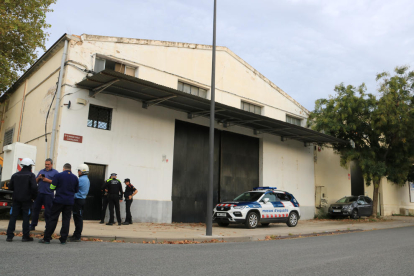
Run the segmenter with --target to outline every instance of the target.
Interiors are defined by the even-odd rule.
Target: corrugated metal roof
[[[190,119],[198,116],[209,117],[210,105],[210,100],[206,99],[148,81],[106,69],[77,83],[77,86],[83,88],[90,90],[90,96],[98,93],[109,94],[136,100],[143,102],[143,107],[150,106],[154,104],[187,113]],[[237,125],[252,129],[255,134],[266,133],[282,137],[284,139],[291,139],[301,141],[305,143],[346,143],[346,141],[299,126],[242,110],[216,102],[216,110],[215,117],[217,121],[225,126],[229,127]]]

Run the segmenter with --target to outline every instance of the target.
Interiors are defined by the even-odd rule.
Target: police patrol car
[[[244,223],[248,229],[256,228],[259,222],[263,226],[267,226],[271,223],[285,223],[290,227],[295,227],[297,224],[300,217],[300,206],[299,204],[293,195],[287,192],[278,190],[276,187],[256,187],[251,191],[245,192],[234,199],[234,201],[225,202],[215,205],[213,216],[213,220],[219,224],[219,226],[227,226],[231,223]]]

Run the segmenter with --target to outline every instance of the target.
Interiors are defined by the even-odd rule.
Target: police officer
[[[133,196],[137,194],[138,192],[138,190],[130,183],[130,179],[128,178],[124,180],[125,186],[126,184],[125,190],[124,197],[125,195],[126,210],[126,214],[125,223],[124,221],[123,225],[128,225],[133,223],[130,209],[133,200]]]
[[[122,186],[121,182],[117,179],[116,180],[116,175],[115,173],[111,174],[112,178],[113,179],[108,179],[104,190],[108,192],[108,201],[109,205],[110,217],[109,222],[105,225],[113,225],[114,223],[114,207],[115,207],[118,224],[119,225],[121,225],[121,220],[119,202],[122,202],[123,193]]]
[[[30,209],[33,201],[37,195],[37,189],[36,178],[32,171],[32,167],[35,163],[29,158],[24,158],[21,162],[22,170],[12,175],[11,179],[8,186],[9,190],[13,191],[12,198],[13,196],[13,202],[11,214],[7,231],[7,237],[5,241],[12,242],[14,236],[14,232],[17,218],[21,210],[22,211],[23,217],[23,234],[22,241],[24,242],[33,241],[33,238],[30,237],[29,222]]]
[[[108,204],[108,193],[106,189],[106,186],[108,182],[112,180],[117,178],[117,174],[115,173],[111,173],[111,177],[105,181],[101,187],[102,203],[101,219],[100,224],[104,224],[105,217]]]
[[[81,235],[83,228],[83,210],[85,203],[86,197],[89,191],[90,186],[90,182],[88,177],[89,169],[88,165],[84,164],[80,164],[78,167],[79,185],[79,191],[75,195],[74,203],[72,211],[73,211],[73,216],[75,225],[75,229],[70,241],[75,242],[81,242]]]
[[[74,196],[79,190],[79,181],[77,177],[71,172],[71,165],[67,162],[63,167],[63,171],[55,176],[50,187],[52,190],[56,190],[55,198],[53,202],[51,215],[49,219],[46,223],[46,229],[44,233],[44,238],[38,241],[40,243],[49,244],[52,237],[51,237],[54,232],[55,231],[60,213],[62,213],[62,225],[60,233],[61,237],[59,239],[61,244],[65,244],[68,236],[69,230],[70,225],[71,213],[74,203]]]

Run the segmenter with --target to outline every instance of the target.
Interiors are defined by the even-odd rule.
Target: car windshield
[[[352,196],[354,197],[346,197],[342,198],[335,203],[350,203],[356,201],[357,201],[358,197]]]
[[[238,196],[233,200],[235,201],[258,201],[260,197],[265,193],[262,192],[246,192]]]

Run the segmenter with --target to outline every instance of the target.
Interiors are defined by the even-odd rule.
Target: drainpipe
[[[54,146],[55,142],[56,130],[57,120],[60,102],[61,94],[61,89],[64,70],[65,63],[67,55],[68,41],[69,40],[65,40],[64,49],[62,57],[60,70],[56,97],[55,111],[53,123],[52,133],[51,138],[50,153],[49,157],[53,159],[54,157]]]

